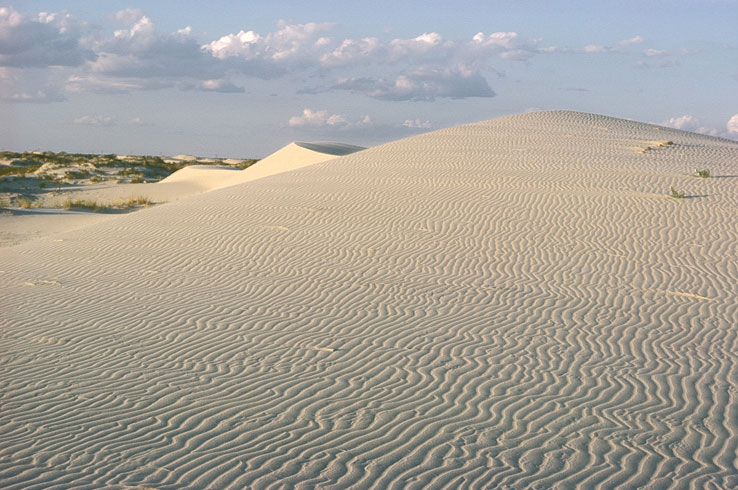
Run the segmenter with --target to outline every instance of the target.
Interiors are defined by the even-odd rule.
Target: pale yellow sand
[[[738,143],[602,116],[565,112],[544,112],[510,117],[431,133],[116,218],[64,236],[64,242],[36,241],[0,250],[0,285],[2,289],[0,486],[4,488],[334,488],[737,488],[738,480]],[[707,167],[714,178],[693,178],[694,169]],[[673,144],[642,152],[651,142],[671,140]],[[690,198],[668,198],[671,185]]]

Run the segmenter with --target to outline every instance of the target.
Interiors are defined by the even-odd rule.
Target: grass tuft
[[[710,171],[709,169],[705,169],[701,170],[697,169],[698,170],[695,170],[697,176],[701,178],[708,178],[711,176]]]
[[[134,197],[132,196],[126,200],[104,204],[93,200],[72,200],[70,197],[63,201],[62,206],[65,210],[78,209],[87,209],[94,212],[108,212],[114,210],[119,210],[130,209],[138,207],[149,207],[153,204],[148,198],[142,197]]]
[[[684,193],[677,191],[672,185],[670,196],[674,198],[679,199],[685,198],[685,197]]]

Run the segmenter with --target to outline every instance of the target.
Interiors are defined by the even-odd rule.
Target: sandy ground
[[[0,249],[1,327],[0,487],[7,488],[608,488],[738,488],[738,143],[599,115],[544,111],[429,133],[110,219],[76,231]],[[708,167],[713,177],[700,180],[693,170]],[[671,186],[687,195],[683,200],[669,197]]]

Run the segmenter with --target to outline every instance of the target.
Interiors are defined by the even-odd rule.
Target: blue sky
[[[17,1],[0,7],[0,149],[145,154],[188,153],[205,156],[262,157],[292,141],[330,140],[370,146],[430,130],[533,110],[570,109],[629,118],[738,140],[738,1],[523,1],[277,1],[85,1]]]

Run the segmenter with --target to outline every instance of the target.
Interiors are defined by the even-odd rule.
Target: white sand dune
[[[157,184],[158,188],[165,189],[179,189],[174,191],[182,195],[184,190],[190,188],[202,191],[208,191],[255,180],[264,177],[294,170],[356,152],[366,148],[336,142],[312,143],[293,142],[244,170],[235,170],[230,168],[196,165],[186,167],[174,173]],[[177,188],[171,185],[177,183]],[[160,192],[157,188],[154,192]]]
[[[2,309],[0,480],[1,488],[526,488],[738,488],[738,143],[594,114],[543,111],[424,134],[321,163],[127,215],[63,236],[64,241],[39,240],[0,250]],[[689,196],[683,200],[667,197],[671,185]],[[694,169],[707,167],[714,178],[694,178]]]
[[[124,201],[133,197],[145,198],[155,203],[173,202],[216,189],[251,181],[259,178],[293,170],[365,149],[352,145],[331,142],[325,143],[306,143],[294,142],[243,170],[209,165],[192,165],[184,168],[155,184],[108,184],[47,196],[45,200],[47,206],[60,205],[66,199],[95,201],[103,205]],[[108,219],[114,219],[114,215],[47,209],[26,211],[14,209],[13,216],[0,216],[0,247],[12,245],[35,239],[54,236],[61,231],[77,229]]]

